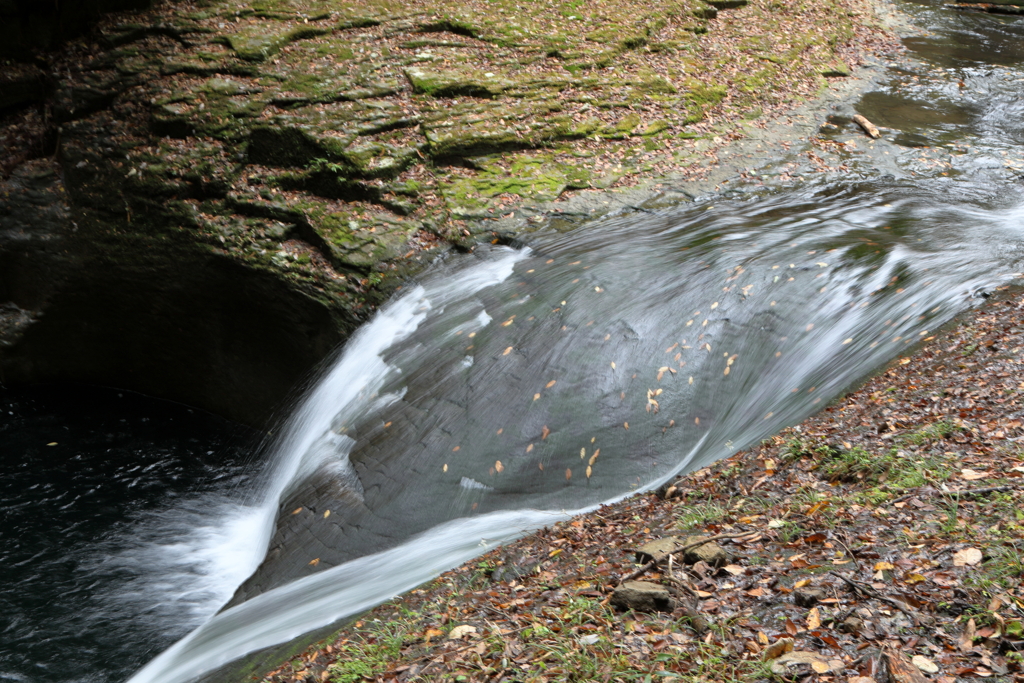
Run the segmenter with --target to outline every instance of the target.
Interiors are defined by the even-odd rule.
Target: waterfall
[[[399,295],[353,337],[281,430],[265,480],[259,540],[252,543],[254,562],[271,551],[226,608],[144,667],[130,682],[185,683],[255,650],[281,643],[358,613],[492,547],[545,525],[664,482],[682,471],[724,457],[815,411],[867,372],[928,336],[974,300],[972,293],[1010,279],[1017,252],[991,247],[1016,236],[1020,204],[957,207],[935,202],[944,185],[866,192],[819,187],[768,198],[697,205],[647,218],[641,235],[632,216],[611,217],[575,232],[538,236],[532,249],[493,248],[448,264]]]

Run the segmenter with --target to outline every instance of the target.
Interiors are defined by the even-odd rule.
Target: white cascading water
[[[381,354],[416,330],[430,312],[440,312],[450,301],[470,296],[511,276],[514,265],[530,251],[503,249],[430,289],[418,284],[383,308],[371,322],[360,328],[291,417],[275,442],[259,505],[247,508],[231,507],[223,529],[201,528],[180,545],[195,549],[212,545],[205,540],[214,539],[218,556],[229,561],[230,571],[209,573],[214,583],[205,592],[220,596],[220,605],[235,587],[258,566],[266,552],[280,501],[294,484],[330,459],[333,467],[344,470],[344,461],[338,463],[339,446],[352,439],[335,433],[331,426],[366,411],[379,409],[397,397],[377,394],[395,368],[384,361]],[[287,640],[381,602],[480,552],[480,544],[506,542],[561,517],[548,513],[527,511],[497,514],[472,520],[457,520],[396,549],[369,556],[274,590],[218,615],[151,662],[130,679],[132,683],[189,681],[244,654]],[[163,543],[146,552],[175,552]],[[475,320],[481,328],[490,321],[485,315]],[[414,568],[407,572],[395,572],[395,565]],[[211,603],[205,599],[202,606],[208,611]],[[178,590],[163,591],[180,597]]]

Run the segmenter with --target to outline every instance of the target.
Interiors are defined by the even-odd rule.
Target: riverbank
[[[266,677],[263,681],[457,681],[656,680],[660,678],[737,681],[770,679],[773,668],[787,677],[905,683],[978,677],[1020,681],[1024,646],[1024,526],[1022,509],[1024,382],[1024,296],[1003,290],[812,418],[751,449],[687,475],[658,493],[647,493],[557,525],[493,551],[377,609]],[[652,540],[716,538],[700,556],[657,556],[657,565],[637,563],[636,549]],[[657,609],[617,610],[616,587],[630,577],[653,584]]]
[[[808,3],[735,0],[694,0],[656,8],[622,1],[506,7],[501,3],[294,2],[162,4],[149,11],[108,16],[87,36],[54,53],[3,66],[0,176],[0,249],[8,276],[0,300],[0,381],[14,384],[63,379],[119,386],[205,408],[251,424],[262,424],[284,396],[403,283],[444,253],[633,207],[682,201],[775,156],[795,136],[810,136],[821,123],[816,117],[788,121],[784,113],[831,90],[848,91],[865,54],[897,49],[873,5],[862,0]]]

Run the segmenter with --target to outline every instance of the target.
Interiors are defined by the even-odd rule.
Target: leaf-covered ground
[[[493,551],[374,611],[268,676],[265,681],[640,681],[667,680],[760,681],[780,678],[861,683],[915,683],[986,678],[1004,681],[1024,679],[1024,452],[1019,441],[1024,438],[1024,297],[1006,290],[817,415],[752,449],[690,474],[659,493],[649,493],[560,524]],[[670,536],[736,536],[745,532],[749,536],[718,541],[730,556],[719,566],[686,563],[683,553],[646,570],[639,578],[664,585],[675,597],[674,612],[619,612],[610,604],[614,587],[638,569],[634,549],[650,540]]]

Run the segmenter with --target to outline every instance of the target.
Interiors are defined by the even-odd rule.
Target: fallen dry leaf
[[[794,640],[790,638],[781,638],[765,648],[762,654],[763,661],[767,661],[775,659],[788,652],[792,652],[794,644]],[[759,640],[761,634],[759,632]]]
[[[911,663],[920,670],[926,673],[938,673],[939,668],[933,661],[921,655],[916,655],[912,657]]]
[[[981,562],[983,556],[981,551],[976,548],[964,548],[954,554],[953,558],[954,566],[971,566],[976,565]]]
[[[890,652],[886,652],[886,657],[888,662],[892,683],[927,683],[928,679],[924,677],[918,669],[904,661],[898,653]]]
[[[961,652],[967,652],[973,647],[976,630],[976,625],[975,621],[972,617],[966,624],[964,631],[958,641],[958,647]]]
[[[477,631],[476,627],[471,625],[464,625],[455,626],[449,633],[448,638],[450,640],[457,640],[476,633]]]
[[[801,665],[809,665],[816,673],[826,673],[834,669],[841,669],[845,667],[841,660],[828,660],[824,657],[814,652],[804,651],[797,651],[785,654],[774,660],[771,665],[772,672],[781,676],[787,676],[791,670]]]

